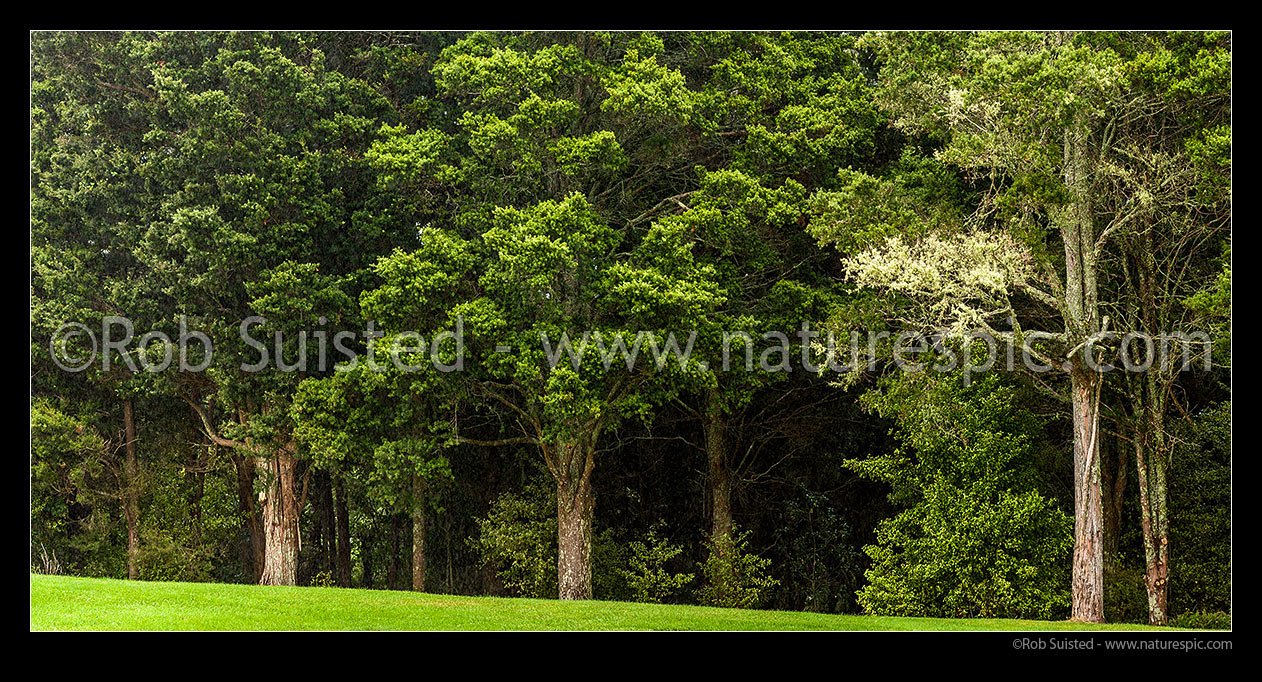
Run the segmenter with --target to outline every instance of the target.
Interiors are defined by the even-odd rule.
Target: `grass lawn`
[[[1138,625],[1084,625],[1065,622],[995,619],[936,619],[838,615],[593,601],[571,602],[548,600],[453,596],[377,590],[134,581],[31,575],[31,630],[1040,630],[1047,631],[1164,629]]]

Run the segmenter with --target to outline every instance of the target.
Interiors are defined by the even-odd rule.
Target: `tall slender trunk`
[[[125,451],[125,480],[124,503],[128,540],[127,563],[129,580],[138,580],[139,539],[138,532],[139,502],[139,470],[136,449],[136,434],[133,399],[127,398],[123,401],[124,415]]]
[[[295,585],[298,554],[298,501],[295,487],[296,445],[290,442],[275,449],[271,456],[259,459],[260,467],[266,475],[267,487],[263,495],[263,520],[265,539],[264,570],[259,584],[268,585]]]
[[[590,476],[594,461],[594,449],[584,444],[562,444],[557,447],[558,463],[557,469],[558,557],[559,598],[564,599],[590,599],[592,595],[591,548],[591,533],[594,510],[594,493],[591,485]]]
[[[317,494],[316,503],[319,533],[319,539],[318,552],[320,556],[320,570],[327,571],[332,575],[336,573],[336,531],[331,476],[326,472],[319,472],[317,483]]]
[[[1104,622],[1103,553],[1103,531],[1100,459],[1098,455],[1098,400],[1102,376],[1085,363],[1089,348],[1081,347],[1068,361],[1074,441],[1073,445],[1075,508],[1075,540],[1072,565],[1072,620],[1087,622]],[[1067,339],[1074,348],[1100,331],[1092,190],[1093,176],[1089,121],[1083,118],[1064,132],[1064,181],[1073,198],[1058,214],[1065,255],[1064,318]]]
[[[425,482],[423,476],[414,473],[412,482],[413,490],[412,530],[412,590],[419,592],[425,592],[426,564],[426,511]]]
[[[1167,456],[1163,431],[1164,402],[1159,398],[1160,383],[1154,372],[1141,377],[1141,433],[1136,434],[1136,458],[1145,562],[1145,587],[1147,592],[1150,624],[1163,626],[1168,618],[1168,566],[1169,552],[1166,479]]]
[[[1072,620],[1086,622],[1104,622],[1103,595],[1104,540],[1103,536],[1100,462],[1096,446],[1098,420],[1095,397],[1098,381],[1093,375],[1075,372],[1071,380],[1072,404],[1074,428],[1075,534],[1072,577]]]
[[[1136,455],[1143,541],[1145,553],[1145,581],[1151,625],[1164,625],[1168,617],[1168,570],[1169,548],[1166,475],[1170,455],[1165,434],[1166,391],[1169,384],[1171,367],[1152,357],[1147,357],[1151,366],[1132,381],[1130,394],[1133,414],[1139,425],[1135,435]],[[1158,279],[1161,269],[1156,259],[1157,248],[1151,230],[1141,235],[1135,252],[1139,304],[1138,313],[1144,331],[1151,335],[1158,335],[1166,326],[1161,322]]]
[[[376,534],[376,519],[371,519],[368,527],[362,538],[361,551],[361,557],[362,575],[361,586],[366,589],[371,589],[375,587],[375,574],[374,549]]]
[[[389,540],[390,555],[387,565],[387,590],[399,590],[399,573],[400,563],[399,556],[401,547],[402,519],[400,513],[393,513],[390,518],[390,535]]]
[[[716,548],[725,547],[730,541],[733,527],[732,504],[733,485],[727,449],[727,424],[723,417],[720,402],[715,391],[708,391],[703,415],[704,423],[705,445],[707,455],[711,509],[711,543]]]
[[[454,555],[452,549],[453,527],[453,517],[450,513],[443,516],[446,568],[446,594],[456,594],[454,576]],[[482,566],[480,577],[482,587],[495,584],[495,573],[494,568],[489,562]]]
[[[347,588],[352,587],[352,579],[348,504],[344,478],[339,473],[335,480],[334,490],[335,500],[336,525],[337,580],[339,585]]]

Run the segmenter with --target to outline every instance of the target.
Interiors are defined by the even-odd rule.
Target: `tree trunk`
[[[371,519],[367,530],[363,535],[361,549],[361,559],[362,573],[361,586],[366,589],[373,589],[375,585],[374,572],[375,574],[373,553],[376,535],[376,519]]]
[[[1135,436],[1137,474],[1140,498],[1141,524],[1145,554],[1145,586],[1147,591],[1150,625],[1165,625],[1168,617],[1168,565],[1169,551],[1166,474],[1170,455],[1165,437],[1166,390],[1171,380],[1170,369],[1152,357],[1148,357],[1151,366],[1133,382],[1131,391],[1132,411],[1139,423]],[[1156,260],[1156,247],[1150,230],[1144,234],[1140,248],[1136,249],[1138,264],[1139,313],[1145,333],[1155,335],[1167,328],[1159,319],[1158,279],[1161,269]]]
[[[290,442],[276,449],[272,456],[260,459],[260,467],[265,473],[267,484],[262,501],[265,542],[264,570],[259,583],[265,585],[295,585],[298,553],[298,501],[295,487],[296,445]]]
[[[560,465],[557,470],[558,540],[558,575],[560,599],[591,599],[592,593],[591,552],[591,533],[594,509],[594,494],[591,486],[590,477],[594,455],[592,448],[577,444],[564,444],[557,447]]]
[[[1104,622],[1103,595],[1104,540],[1103,535],[1100,463],[1097,448],[1096,380],[1094,375],[1075,371],[1071,378],[1072,407],[1074,427],[1075,535],[1072,570],[1072,620],[1083,622]]]
[[[335,497],[336,525],[337,579],[340,586],[348,588],[352,587],[352,581],[348,503],[344,479],[341,474],[337,474],[335,482],[334,491]]]
[[[419,592],[425,592],[426,564],[426,513],[425,483],[423,477],[414,473],[412,482],[413,488],[412,535],[412,590]]]
[[[124,502],[128,540],[127,563],[129,580],[138,580],[138,565],[139,545],[138,528],[139,506],[139,486],[138,463],[136,451],[136,435],[133,400],[129,397],[123,401],[124,412],[125,450],[125,480]]]
[[[252,576],[255,584],[261,580],[264,561],[264,542],[261,518],[255,505],[254,484],[256,473],[256,464],[252,456],[232,454],[231,458],[237,472],[238,510],[247,539],[241,546],[241,557],[242,565],[246,573]]]
[[[1074,437],[1073,451],[1075,491],[1075,540],[1072,567],[1072,620],[1085,622],[1104,622],[1103,567],[1104,559],[1100,461],[1098,454],[1098,403],[1101,375],[1088,366],[1085,360],[1090,348],[1080,345],[1100,330],[1092,189],[1094,183],[1089,121],[1084,118],[1066,130],[1064,141],[1064,182],[1073,199],[1058,214],[1065,255],[1064,318],[1067,339],[1074,350],[1065,367],[1070,375],[1071,409]]]
[[[707,392],[704,421],[705,444],[708,464],[711,512],[711,541],[714,548],[725,547],[730,540],[733,526],[732,507],[732,474],[729,464],[726,434],[727,425],[723,417],[719,401],[714,391]]]
[[[387,565],[387,590],[399,590],[399,572],[400,562],[399,557],[401,546],[402,522],[400,513],[393,513],[390,518],[390,555]]]
[[[323,552],[322,569],[328,571],[331,577],[336,576],[337,570],[336,518],[333,497],[333,489],[332,476],[325,471],[321,477],[320,503],[323,533]]]
[[[1168,618],[1168,561],[1169,555],[1166,478],[1167,463],[1163,431],[1164,402],[1160,398],[1160,381],[1151,373],[1141,378],[1141,415],[1142,433],[1136,433],[1136,457],[1145,561],[1145,584],[1148,600],[1150,625],[1164,625]]]

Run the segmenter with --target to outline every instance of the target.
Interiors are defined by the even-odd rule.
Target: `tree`
[[[147,44],[143,37],[108,34],[42,34],[34,44],[32,198],[32,327],[39,337],[51,336],[60,324],[77,323],[103,345],[105,327],[114,341],[126,335],[125,323],[136,329],[162,322],[163,295],[154,289],[150,273],[135,252],[141,226],[154,217],[154,199],[145,186],[139,150],[146,123],[156,111],[151,91],[131,83],[134,51]],[[48,352],[59,353],[46,345],[33,348],[33,356],[45,369],[36,380],[45,390],[65,395],[88,392],[109,395],[111,420],[120,425],[120,439],[125,455],[121,470],[125,483],[120,490],[126,523],[128,578],[138,578],[140,500],[143,490],[138,429],[137,404],[153,392],[153,382],[145,376],[145,351],[134,341],[120,350],[101,347],[102,357],[69,374],[50,366]],[[87,337],[75,338],[75,357],[88,357]]]
[[[303,375],[331,371],[331,367],[307,367],[303,334],[353,325],[347,292],[354,294],[353,275],[371,262],[375,244],[392,236],[359,210],[373,183],[362,156],[373,128],[368,122],[383,109],[381,99],[362,84],[325,67],[323,54],[302,34],[190,34],[155,39],[144,63],[159,110],[145,139],[142,171],[158,196],[159,213],[146,228],[140,257],[175,310],[189,312],[188,325],[208,332],[215,348],[214,363],[207,372],[182,377],[176,392],[193,407],[209,440],[255,459],[266,491],[261,497],[265,549],[260,581],[269,584],[295,584],[300,493],[295,478],[299,456],[287,407]],[[242,326],[252,317],[267,318],[251,329]]]
[[[1141,370],[1121,373],[1121,403],[1110,413],[1133,448],[1136,464],[1150,624],[1164,625],[1169,616],[1170,543],[1168,505],[1168,473],[1173,453],[1165,417],[1178,398],[1173,386],[1187,370],[1213,365],[1214,349],[1223,349],[1221,320],[1230,318],[1229,262],[1225,290],[1223,249],[1230,250],[1230,51],[1225,34],[1178,35],[1141,40],[1126,68],[1131,97],[1114,123],[1115,143],[1101,152],[1099,211],[1114,214],[1105,248],[1097,248],[1106,266],[1103,284],[1112,295],[1102,305],[1121,328],[1143,333],[1150,341],[1121,339],[1120,355]],[[1189,343],[1208,330],[1218,331],[1220,342]]]
[[[392,366],[388,352],[372,356],[380,370],[368,369],[366,359],[356,368],[345,368],[329,377],[305,379],[297,390],[291,409],[297,439],[310,449],[315,464],[337,478],[351,475],[367,484],[370,499],[408,514],[412,522],[412,590],[426,590],[426,518],[431,501],[426,490],[451,475],[443,448],[448,440],[445,422],[438,418],[436,401],[431,394],[437,387],[432,370],[427,374],[407,372]],[[429,360],[426,353],[409,353],[401,358],[413,367]],[[395,339],[387,339],[379,348],[395,348]]]
[[[993,374],[962,388],[956,375],[894,374],[883,380],[886,390],[868,392],[863,400],[869,408],[894,419],[904,445],[894,452],[846,462],[861,474],[891,485],[890,500],[908,508],[877,526],[877,543],[864,548],[873,561],[867,575],[869,582],[858,593],[859,602],[868,613],[905,616],[1053,618],[1068,607],[1064,565],[1072,544],[1072,520],[1038,492],[1030,447],[1037,431],[1032,413],[1020,407],[1020,396]]]
[[[1122,330],[1105,313],[1106,249],[1146,203],[1145,194],[1134,186],[1113,194],[1102,180],[1131,141],[1120,136],[1131,117],[1144,115],[1129,99],[1123,55],[1085,34],[983,33],[979,34],[898,34],[876,38],[884,59],[884,100],[899,127],[940,137],[945,145],[939,156],[989,186],[978,209],[965,224],[912,241],[890,236],[887,247],[851,259],[850,272],[861,284],[899,293],[915,303],[905,317],[917,324],[947,327],[958,336],[977,329],[1000,341],[1027,348],[1044,368],[1067,375],[1075,470],[1075,541],[1072,618],[1090,622],[1103,621],[1103,560],[1099,439],[1105,335]],[[1060,326],[1040,326],[1040,306],[1059,316]],[[1042,343],[1032,343],[1031,322]]]
[[[645,418],[651,405],[667,400],[674,389],[666,382],[665,362],[677,362],[687,371],[683,355],[668,358],[675,330],[691,329],[717,297],[702,268],[695,267],[680,232],[654,224],[636,245],[619,245],[618,234],[596,216],[581,195],[572,195],[561,203],[546,201],[527,211],[498,211],[496,225],[483,236],[495,252],[480,280],[485,295],[459,307],[477,374],[475,390],[512,412],[513,441],[535,444],[558,489],[559,587],[562,598],[591,597],[590,549],[594,494],[591,478],[601,435],[627,417]],[[635,362],[616,357],[613,346],[644,333],[654,357]],[[511,355],[499,352],[500,345],[510,345]]]
[[[670,388],[647,362],[620,364],[611,349],[567,340],[599,338],[598,344],[630,343],[639,331],[648,332],[656,350],[670,332],[695,328],[703,311],[718,299],[705,270],[696,266],[679,228],[634,219],[668,204],[660,183],[679,171],[680,152],[665,131],[687,127],[692,104],[681,75],[656,61],[662,42],[651,35],[620,38],[592,33],[542,42],[537,37],[476,34],[446,49],[434,70],[440,93],[463,110],[455,134],[438,127],[412,133],[388,128],[375,152],[378,164],[398,169],[394,177],[428,199],[414,203],[422,226],[435,219],[446,222],[425,229],[477,256],[467,285],[474,295],[450,311],[462,321],[472,366],[460,377],[476,395],[510,414],[508,438],[480,439],[460,430],[461,443],[534,443],[557,485],[559,592],[564,599],[591,597],[591,527],[595,501],[590,478],[601,436],[630,415],[646,416],[650,404],[666,399]]]

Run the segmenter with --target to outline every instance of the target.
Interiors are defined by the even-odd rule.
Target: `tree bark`
[[[1136,460],[1138,477],[1142,531],[1145,554],[1145,587],[1147,591],[1150,625],[1164,625],[1168,618],[1168,564],[1169,552],[1166,479],[1167,461],[1163,431],[1164,402],[1160,398],[1160,381],[1153,373],[1141,377],[1142,433],[1136,433]]]
[[[1090,374],[1075,372],[1071,378],[1072,407],[1074,426],[1075,534],[1072,571],[1072,620],[1093,623],[1104,622],[1103,597],[1104,538],[1103,533],[1100,465],[1096,444],[1098,417],[1095,410],[1096,379]]]
[[[725,547],[730,540],[733,526],[732,505],[732,473],[730,469],[727,447],[727,425],[723,417],[719,400],[714,391],[708,391],[707,395],[704,416],[705,443],[708,465],[711,509],[711,537],[712,545],[717,548]]]
[[[336,571],[335,524],[333,510],[332,487],[329,475],[326,471],[316,470],[312,478],[314,519],[312,525],[312,540],[314,544],[315,568],[314,573],[328,572],[332,576]]]
[[[366,589],[371,589],[375,588],[374,567],[374,556],[373,552],[376,538],[376,519],[370,519],[367,531],[362,535],[361,554],[362,575],[361,586]]]
[[[129,580],[138,580],[139,539],[138,534],[139,500],[139,481],[138,462],[136,450],[136,435],[133,400],[127,397],[123,402],[124,414],[125,459],[124,467],[126,480],[125,482],[124,501],[128,540],[127,563]]]
[[[322,477],[321,503],[324,533],[324,570],[328,571],[331,577],[337,576],[337,536],[335,507],[333,499],[333,484],[331,475],[326,471]]]
[[[335,478],[334,493],[335,497],[336,527],[337,579],[340,586],[348,588],[352,586],[352,580],[348,504],[344,478],[339,474]]]
[[[1132,411],[1139,424],[1135,439],[1142,531],[1145,554],[1145,584],[1148,600],[1150,625],[1164,625],[1168,618],[1168,567],[1169,549],[1166,474],[1170,455],[1165,437],[1166,388],[1171,380],[1169,368],[1149,357],[1150,367],[1131,384]],[[1157,247],[1149,230],[1143,236],[1137,254],[1138,294],[1141,302],[1139,313],[1144,331],[1151,335],[1159,334],[1164,326],[1158,318],[1159,303],[1157,293],[1160,268],[1156,260]]]
[[[296,445],[290,442],[277,448],[271,456],[260,459],[260,467],[266,475],[267,487],[262,496],[263,521],[265,536],[264,570],[259,583],[265,585],[295,585],[298,554],[298,501],[295,487]]]
[[[557,489],[558,533],[558,566],[559,598],[578,600],[592,598],[591,546],[591,533],[594,510],[594,496],[589,475],[595,460],[592,448],[579,444],[558,445]]]
[[[1058,214],[1065,254],[1064,317],[1067,341],[1082,352],[1072,351],[1064,366],[1070,376],[1071,409],[1074,437],[1073,445],[1075,508],[1075,539],[1072,566],[1072,620],[1085,622],[1104,622],[1103,570],[1104,554],[1100,459],[1098,455],[1098,403],[1101,375],[1086,363],[1091,348],[1082,345],[1101,328],[1097,298],[1098,292],[1092,198],[1093,173],[1089,121],[1082,119],[1065,131],[1064,143],[1064,181],[1073,198]]]
[[[426,513],[425,482],[423,477],[414,473],[412,482],[413,490],[412,531],[412,591],[425,592],[426,564]]]

